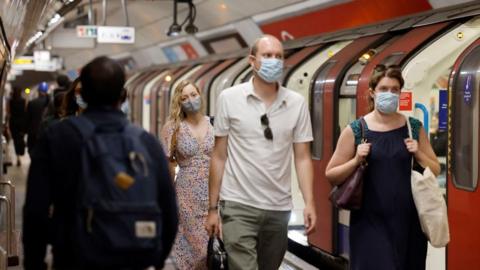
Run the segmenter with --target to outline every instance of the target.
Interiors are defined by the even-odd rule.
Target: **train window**
[[[398,64],[399,61],[398,60],[404,56],[404,53],[402,52],[396,52],[398,53],[394,53],[384,58],[380,63],[386,66],[395,65],[393,64]]]
[[[328,74],[331,69],[334,65],[336,61],[330,61],[323,66],[314,82],[313,91],[311,106],[311,116],[314,141],[311,145],[312,149],[312,158],[319,160],[322,158],[323,146],[323,99],[324,89]]]
[[[357,61],[347,72],[340,89],[340,95],[343,96],[352,96],[356,95],[356,91],[358,82],[358,80],[364,67],[360,61]]]
[[[356,119],[356,98],[352,97],[347,97],[349,98],[339,98],[339,115],[337,130],[336,134],[340,134],[343,129],[345,127]]]
[[[479,102],[480,56],[480,47],[476,47],[461,65],[460,69],[456,76],[453,86],[452,129],[452,163],[453,182],[456,187],[468,190],[473,190],[476,188],[478,179],[478,152],[479,147],[478,143],[479,137]]]
[[[346,82],[346,86],[354,86],[358,85],[358,81],[360,77],[360,74],[351,74],[349,75],[348,76]]]

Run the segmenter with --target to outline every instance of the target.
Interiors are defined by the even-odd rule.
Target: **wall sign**
[[[127,44],[131,44],[135,42],[135,27],[124,27],[98,26],[97,31],[97,43],[114,43]]]
[[[77,37],[82,38],[97,38],[97,26],[93,25],[79,25],[76,27]]]
[[[401,92],[400,96],[399,105],[399,110],[402,111],[411,111],[412,109],[412,92]]]
[[[439,103],[438,124],[438,131],[445,131],[447,130],[448,110],[448,93],[446,89],[441,89],[439,92]]]

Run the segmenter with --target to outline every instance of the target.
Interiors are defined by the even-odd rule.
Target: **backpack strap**
[[[68,118],[70,122],[81,135],[84,142],[88,148],[89,152],[95,156],[103,153],[107,153],[108,151],[107,147],[102,142],[99,138],[95,138],[91,140],[96,131],[96,127],[94,123],[86,117],[82,115]]]
[[[69,117],[68,120],[82,136],[82,139],[85,140],[89,139],[93,134],[95,131],[95,126],[91,120],[82,115],[79,116]]]

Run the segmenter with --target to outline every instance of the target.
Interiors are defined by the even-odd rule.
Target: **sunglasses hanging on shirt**
[[[260,121],[261,119],[261,124],[267,127],[264,130],[264,135],[267,140],[273,140],[273,134],[271,128],[269,126],[269,118],[268,120],[267,114],[263,114],[265,115],[262,115]]]

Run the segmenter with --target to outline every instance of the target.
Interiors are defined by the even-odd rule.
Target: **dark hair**
[[[61,118],[62,116],[62,108],[64,100],[66,95],[66,91],[61,91],[63,92],[59,92],[54,95],[54,100],[53,104],[54,110],[54,117],[57,118]]]
[[[76,114],[79,109],[75,99],[75,89],[81,80],[78,78],[71,83],[70,88],[66,92],[63,98],[62,103],[60,109],[60,115],[61,117],[65,117],[73,115],[77,115]]]
[[[125,74],[123,68],[115,61],[105,56],[101,56],[96,58],[83,67],[80,74],[80,80],[82,87],[81,95],[88,104],[89,107],[112,106],[119,102],[123,94],[125,79]]]
[[[380,81],[385,77],[386,77],[397,80],[398,81],[400,85],[400,89],[402,89],[404,85],[404,79],[401,72],[401,67],[397,65],[394,65],[386,66],[382,64],[379,64],[375,66],[374,70],[369,82],[369,88],[373,91],[374,91]],[[372,97],[369,97],[369,107],[370,111],[373,111],[374,107],[374,101]]]
[[[61,74],[57,76],[56,81],[59,87],[68,88],[70,86],[71,82],[69,78],[65,75],[63,74]]]

